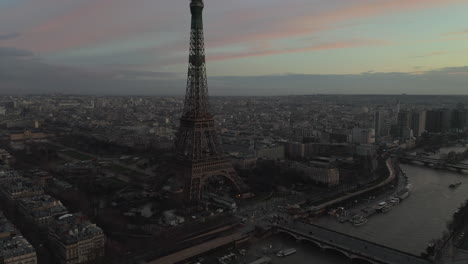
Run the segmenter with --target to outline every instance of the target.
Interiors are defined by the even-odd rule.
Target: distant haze
[[[205,0],[205,27],[210,95],[274,95],[332,93],[411,94],[468,94],[468,0],[288,0]],[[1,0],[0,5],[0,94],[50,93],[55,92],[75,94],[103,94],[180,95],[184,93],[188,51],[190,14],[187,1],[151,0]]]

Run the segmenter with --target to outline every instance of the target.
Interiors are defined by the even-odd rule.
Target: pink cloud
[[[233,45],[241,45],[248,44],[250,52],[227,53],[210,57],[211,60],[223,60],[244,57],[260,56],[307,51],[313,51],[308,48],[302,49],[282,49],[278,47],[272,48],[274,46],[278,46],[276,40],[287,39],[298,37],[307,37],[319,32],[341,27],[340,23],[344,23],[358,19],[363,19],[397,12],[410,11],[418,9],[431,8],[438,6],[463,2],[460,0],[449,0],[445,1],[433,0],[388,0],[376,1],[364,0],[341,8],[315,14],[308,14],[308,10],[302,11],[298,11],[300,6],[294,7],[294,3],[288,3],[286,11],[282,9],[282,6],[270,6],[262,12],[259,10],[250,10],[237,15],[231,14],[225,17],[223,22],[215,28],[219,31],[208,36],[207,47],[210,49]],[[303,12],[304,14],[296,18],[281,20],[276,19],[270,22],[268,27],[256,28],[252,22],[264,19],[265,14],[280,14],[285,12]],[[176,51],[176,46],[183,48],[177,51],[183,51],[187,46],[176,45],[168,45],[167,51]],[[382,45],[382,43],[366,43],[366,45]],[[156,47],[157,50],[167,50],[163,47]],[[233,30],[241,33],[237,35],[232,34]],[[335,45],[346,43],[348,45],[351,43],[341,42],[337,42]],[[177,59],[178,63],[186,61]],[[323,49],[330,48],[329,44]],[[352,43],[354,45],[358,45],[360,43]]]
[[[446,74],[451,75],[463,75],[463,76],[467,75],[468,77],[468,72],[450,72]]]
[[[226,13],[212,13],[212,19],[217,16],[216,23],[211,23],[213,32],[207,32],[207,44],[210,49],[235,45],[245,45],[258,51],[280,50],[277,40],[288,39],[298,37],[309,37],[318,32],[334,29],[354,20],[363,19],[398,12],[409,11],[465,2],[465,0],[357,0],[352,2],[345,1],[337,8],[319,12],[310,10],[313,6],[291,1],[285,4],[275,4],[250,9],[239,9]],[[140,14],[144,8],[145,1],[113,0],[88,0],[77,6],[73,10],[52,18],[29,29],[22,33],[20,38],[10,40],[1,45],[8,45],[31,50],[38,53],[50,53],[88,47],[99,44],[128,39],[144,34],[157,34],[158,30],[164,31],[173,30],[171,23],[175,21],[180,21],[180,11],[174,10],[155,10],[156,14],[152,16]],[[185,50],[187,45],[177,45],[181,39],[156,49],[163,51],[169,51],[165,55]],[[31,6],[35,6],[38,1],[31,1]],[[67,0],[43,0],[53,2]]]
[[[463,30],[465,31],[458,32],[454,32],[442,34],[442,36],[455,36],[464,35],[468,35],[468,30]]]
[[[73,1],[75,0],[22,0],[15,4],[0,8],[0,30],[12,32],[21,32],[26,31],[38,24],[51,19],[51,18],[73,9],[80,3],[88,0]]]
[[[356,48],[370,46],[382,46],[391,45],[391,43],[383,40],[351,40],[353,41],[348,41],[328,43],[307,47],[295,48],[289,49],[267,50],[258,50],[242,53],[233,53],[221,54],[207,57],[210,60],[217,61],[224,60],[241,58],[262,56],[277,55],[291,53],[296,53],[311,52],[325,50],[345,49],[352,48]]]
[[[410,57],[411,58],[422,58],[436,56],[447,54],[447,52],[441,51],[435,51],[437,52],[426,53],[426,54]]]
[[[363,19],[398,12],[429,8],[457,3],[467,2],[463,0],[447,0],[443,1],[437,0],[383,0],[377,1],[367,0],[363,0],[358,3],[341,8],[316,14],[304,14],[300,16],[293,16],[289,19],[273,22],[269,28],[265,28],[245,34],[234,35],[230,34],[214,40],[210,45],[219,46],[241,43],[248,43],[256,41],[265,41],[295,37],[301,37],[310,36],[314,33],[329,30],[336,28],[338,24],[358,19]],[[235,17],[233,21],[225,21],[227,23],[236,25]],[[283,12],[278,9],[278,13]]]
[[[38,53],[48,53],[61,51],[78,48],[85,48],[100,43],[104,43],[126,38],[144,32],[150,32],[156,29],[158,24],[166,19],[170,19],[170,13],[166,15],[162,14],[154,17],[139,17],[138,13],[142,10],[138,10],[135,6],[136,3],[131,3],[127,0],[93,0],[91,1],[84,1],[73,9],[70,10],[29,28],[22,33],[21,37],[3,44],[31,50]]]

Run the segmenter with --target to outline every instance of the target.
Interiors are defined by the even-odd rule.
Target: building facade
[[[410,123],[410,127],[413,131],[413,135],[416,137],[420,137],[426,130],[426,111],[413,111],[412,114]]]
[[[82,214],[69,214],[61,217],[49,226],[49,242],[54,249],[55,257],[60,264],[71,264],[86,263],[104,256],[105,237],[102,229],[88,221]]]
[[[352,142],[356,144],[371,144],[375,143],[375,130],[372,128],[359,128],[355,127],[357,128],[353,128],[352,133]]]

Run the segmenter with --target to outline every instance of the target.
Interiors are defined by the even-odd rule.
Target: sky
[[[210,95],[275,95],[324,93],[423,94],[468,94],[468,0],[214,0],[205,0],[204,20],[205,24],[205,38]],[[189,42],[190,17],[189,0],[0,0],[0,93],[46,93],[55,92],[75,94],[120,94],[181,95],[185,90]]]

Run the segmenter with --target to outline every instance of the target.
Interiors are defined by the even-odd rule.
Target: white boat
[[[411,192],[413,189],[413,184],[407,184],[406,189]]]
[[[379,204],[373,206],[372,208],[376,210],[382,210],[386,205],[387,207],[387,202],[382,202],[378,203]]]
[[[412,184],[408,184],[407,186],[398,193],[398,198],[401,200],[403,200],[407,198],[410,194],[413,189],[413,185]]]
[[[381,212],[385,213],[386,212],[387,212],[391,210],[393,206],[390,204],[388,204],[384,206],[381,210]]]
[[[357,216],[353,218],[352,222],[354,226],[361,226],[367,223],[368,219],[362,216]]]
[[[230,262],[235,259],[236,259],[236,255],[232,252],[228,254],[218,258],[218,263],[223,264],[229,263]]]
[[[398,198],[401,200],[403,200],[407,198],[410,194],[411,193],[407,190],[404,191],[400,193],[399,192]]]
[[[400,201],[400,199],[395,197],[392,197],[389,199],[390,203],[394,204],[398,204]]]
[[[293,254],[297,252],[295,248],[291,248],[283,250],[282,250],[276,253],[277,257],[285,257]]]

